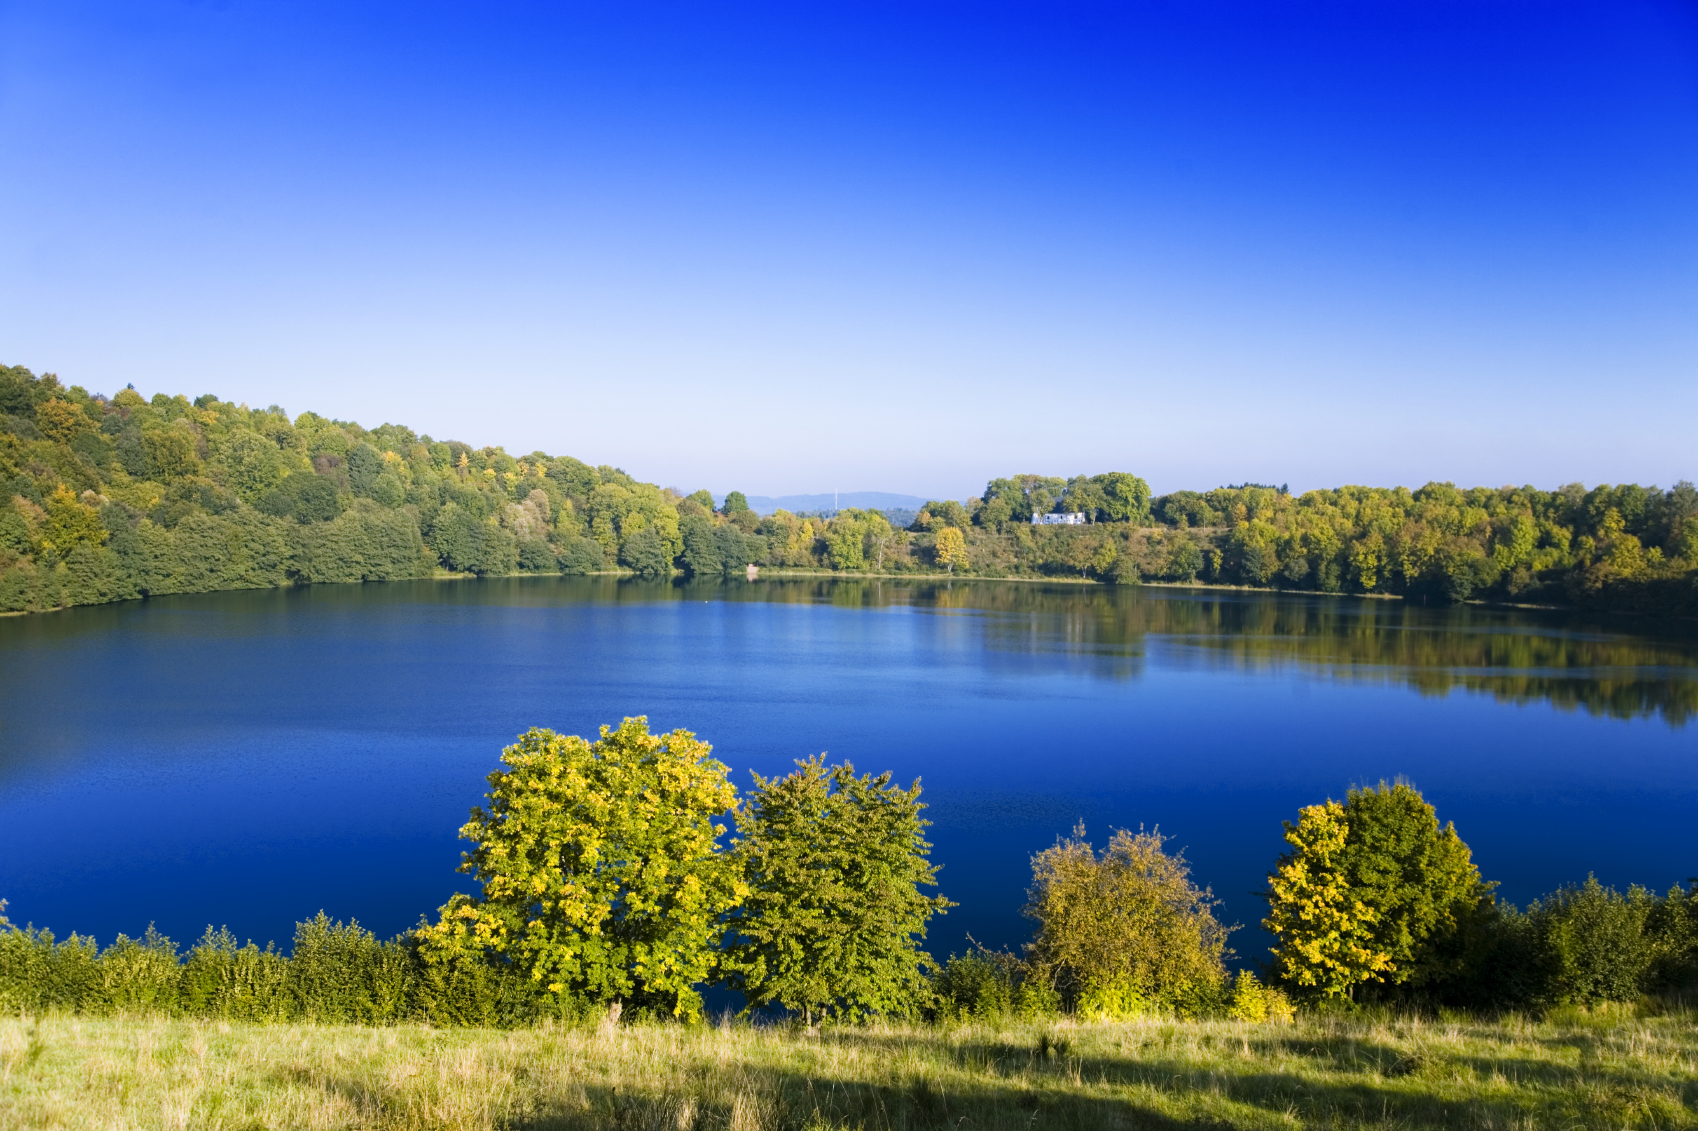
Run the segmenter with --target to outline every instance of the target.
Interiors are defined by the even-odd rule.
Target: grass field
[[[231,1024],[197,1020],[52,1017],[0,1020],[0,1127],[11,1128],[688,1128],[1169,1128],[1173,1127],[1592,1128],[1698,1126],[1698,1032],[1693,1014],[1591,1016],[1575,1013],[1546,1020],[1304,1019],[1290,1025],[1162,1021],[858,1028],[811,1035],[786,1028],[641,1026],[500,1031]]]

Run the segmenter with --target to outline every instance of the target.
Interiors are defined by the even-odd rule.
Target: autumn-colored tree
[[[62,555],[78,544],[101,545],[107,540],[108,534],[95,508],[79,500],[73,492],[61,483],[46,500],[46,521],[44,531],[44,542]]]
[[[481,884],[480,896],[455,895],[421,936],[426,960],[447,965],[471,952],[517,965],[546,1001],[628,1005],[686,1019],[699,1018],[702,1001],[693,987],[714,975],[719,920],[747,891],[733,862],[715,843],[725,828],[714,820],[734,807],[735,791],[708,745],[686,730],[651,735],[644,717],[626,718],[617,731],[603,725],[598,742],[533,728],[502,753],[505,768],[490,775],[489,807],[474,809],[460,836],[477,844],[460,866]]]
[[[1117,1015],[1180,1004],[1200,988],[1219,986],[1225,976],[1222,960],[1229,931],[1214,918],[1212,893],[1193,884],[1183,854],[1165,852],[1166,838],[1159,832],[1117,830],[1100,857],[1086,839],[1082,823],[1071,836],[1033,857],[1033,880],[1024,914],[1038,922],[1037,936],[1029,949],[1033,967],[1084,1012]]]
[[[77,406],[58,398],[52,398],[35,407],[36,424],[40,431],[51,440],[68,443],[84,432],[94,431],[94,424]]]
[[[1324,996],[1349,997],[1357,984],[1376,978],[1392,967],[1390,957],[1374,946],[1372,926],[1378,914],[1352,893],[1340,867],[1349,829],[1342,804],[1332,801],[1302,809],[1297,824],[1286,822],[1285,840],[1292,846],[1268,877],[1270,912],[1262,925],[1279,940],[1273,952],[1280,975],[1294,985],[1318,989]]]
[[[1291,846],[1269,878],[1270,914],[1264,925],[1281,941],[1274,953],[1284,975],[1296,985],[1315,987],[1328,996],[1352,996],[1354,987],[1367,981],[1414,986],[1434,982],[1456,973],[1462,960],[1460,945],[1471,924],[1491,906],[1491,885],[1484,884],[1453,824],[1440,827],[1432,806],[1410,784],[1382,784],[1349,791],[1344,805],[1331,801],[1302,810],[1298,825],[1286,824],[1286,840]]]
[[[823,756],[798,762],[798,770],[780,780],[755,776],[755,791],[738,815],[737,855],[743,864],[749,892],[728,929],[730,983],[744,993],[752,1009],[774,1002],[801,1013],[811,1026],[816,1016],[907,1015],[919,1008],[926,991],[926,972],[935,965],[921,945],[929,918],[954,905],[942,896],[926,896],[918,889],[935,885],[937,867],[930,862],[918,782],[906,790],[891,783],[891,774],[856,776],[852,764],[827,766]]]
[[[953,526],[947,526],[936,532],[934,554],[937,563],[945,566],[950,574],[957,565],[965,567],[969,562],[964,535],[961,530]]]

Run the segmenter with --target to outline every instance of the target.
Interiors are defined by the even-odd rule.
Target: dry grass
[[[306,1025],[234,1025],[197,1020],[52,1017],[0,1020],[0,1128],[464,1128],[663,1129],[890,1128],[1161,1128],[1195,1125],[1259,1128],[1590,1128],[1698,1126],[1698,1033],[1690,1017],[1573,1016],[1549,1021],[1305,1020],[1289,1026],[1150,1020],[1130,1023],[863,1028],[811,1036],[785,1028],[635,1025],[615,1030],[544,1028],[508,1032]]]

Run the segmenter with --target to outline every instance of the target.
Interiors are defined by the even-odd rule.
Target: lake
[[[1241,957],[1264,956],[1259,891],[1299,807],[1380,779],[1409,778],[1462,833],[1483,873],[1517,903],[1594,872],[1606,883],[1666,886],[1698,873],[1698,641],[1692,628],[1543,611],[1408,606],[1398,602],[1196,589],[981,582],[769,581],[701,586],[581,577],[354,585],[177,597],[0,620],[0,892],[11,920],[110,938],[156,925],[186,944],[211,923],[286,946],[295,922],[322,909],[390,936],[409,927],[460,888],[458,831],[504,746],[533,724],[586,735],[627,715],[648,714],[655,729],[689,728],[711,742],[741,788],[817,752],[924,784],[943,893],[961,904],[933,926],[928,947],[940,958],[969,944],[1019,945],[1030,856],[1082,821],[1099,846],[1114,827],[1161,827],[1221,899]]]

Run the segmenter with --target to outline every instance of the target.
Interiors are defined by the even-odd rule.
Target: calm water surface
[[[1556,614],[1192,590],[981,583],[767,582],[708,587],[555,578],[351,586],[170,598],[0,621],[0,891],[12,920],[110,938],[155,924],[183,942],[215,923],[257,940],[287,942],[295,921],[321,909],[392,935],[463,887],[456,833],[505,744],[531,724],[582,734],[632,713],[701,733],[746,788],[750,769],[771,775],[818,751],[925,784],[944,893],[962,904],[933,927],[930,948],[941,957],[974,937],[990,945],[1018,944],[1029,856],[1082,820],[1099,844],[1112,827],[1158,826],[1186,848],[1198,878],[1223,898],[1240,955],[1260,957],[1261,882],[1298,807],[1381,778],[1411,778],[1472,846],[1481,870],[1517,903],[1592,871],[1608,883],[1666,885],[1698,873],[1698,644],[1690,630]]]

